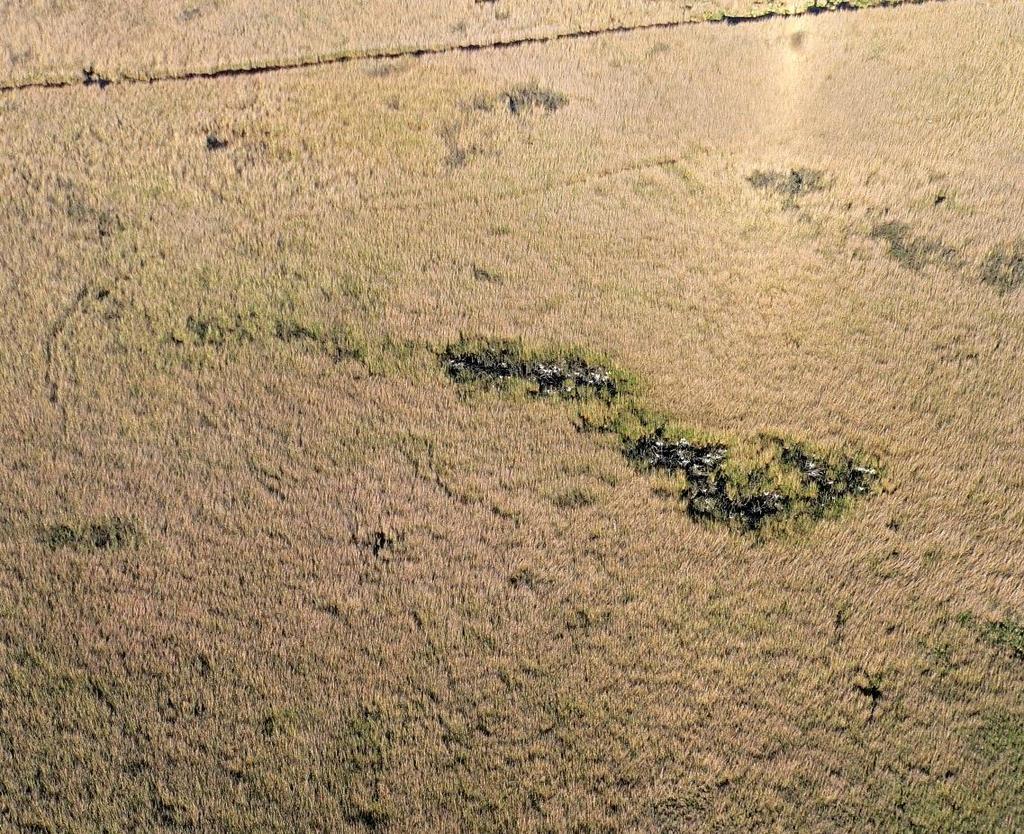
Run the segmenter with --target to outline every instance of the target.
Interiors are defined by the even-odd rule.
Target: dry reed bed
[[[1021,195],[1021,12],[1013,3],[958,3],[397,61],[386,76],[356,65],[170,86],[28,91],[0,99],[8,153],[0,160],[0,322],[0,575],[0,817],[15,830],[689,830],[1007,830],[1021,825],[1021,532],[1023,292],[985,279],[997,260],[1012,279]],[[757,539],[691,520],[623,457],[614,437],[581,436],[560,402],[452,386],[434,352],[463,333],[585,347],[636,373],[647,405],[732,444],[764,431],[868,451],[886,462],[887,492],[800,533]],[[541,89],[564,98],[559,108],[507,106],[511,91]],[[816,188],[790,187],[799,170],[822,172]]]

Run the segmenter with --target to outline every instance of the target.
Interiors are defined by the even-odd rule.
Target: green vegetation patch
[[[1011,620],[1003,620],[1001,621],[992,621],[986,624],[982,630],[982,637],[993,645],[1009,650],[1017,659],[1024,659],[1024,623]]]
[[[337,326],[324,329],[316,325],[308,324],[292,319],[277,319],[273,326],[273,334],[276,339],[283,342],[306,342],[317,346],[337,361],[345,359],[365,360],[367,355],[367,345],[347,328]]]
[[[1013,618],[1008,618],[1000,620],[985,620],[969,612],[964,612],[958,616],[958,623],[965,628],[973,632],[989,645],[1008,652],[1015,659],[1024,660],[1024,622]]]
[[[988,766],[1011,786],[1019,797],[1020,786],[1024,781],[1024,716],[1017,710],[999,710],[986,711],[983,724],[975,737],[975,751]]]
[[[796,441],[766,434],[731,444],[700,436],[677,425],[671,418],[649,412],[635,403],[635,387],[626,373],[589,359],[580,351],[539,352],[526,350],[520,342],[464,338],[440,352],[440,360],[447,373],[457,384],[505,384],[514,380],[526,382],[528,393],[537,396],[553,395],[579,403],[577,426],[582,430],[616,435],[625,458],[641,471],[671,477],[677,485],[667,493],[677,495],[694,521],[718,522],[743,531],[758,531],[774,520],[819,519],[841,510],[851,499],[876,492],[881,481],[878,468],[848,455],[822,452]]]
[[[179,345],[188,343],[198,347],[221,349],[231,346],[274,340],[285,343],[303,343],[321,350],[337,361],[345,359],[366,360],[367,346],[355,333],[341,326],[323,327],[318,324],[305,322],[293,317],[271,317],[255,311],[246,313],[190,315],[186,320],[183,335],[180,331],[170,334],[171,341]]]
[[[140,534],[133,522],[121,517],[115,516],[110,518],[93,520],[75,524],[61,523],[43,527],[40,532],[39,540],[53,550],[67,548],[82,550],[111,550],[136,545],[140,539]]]
[[[238,343],[255,341],[259,335],[260,323],[258,315],[252,312],[247,315],[235,314],[231,316],[221,315],[196,315],[187,317],[185,328],[197,345],[219,347],[231,342]]]
[[[766,434],[730,445],[698,437],[665,418],[631,407],[616,413],[609,425],[600,427],[618,434],[624,456],[642,470],[660,472],[679,477],[678,497],[682,500],[690,517],[697,521],[715,521],[746,531],[757,531],[775,519],[820,519],[841,509],[850,499],[873,493],[880,482],[878,469],[847,455],[823,453],[797,441]]]

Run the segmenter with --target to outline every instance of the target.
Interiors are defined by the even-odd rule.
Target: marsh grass
[[[369,76],[365,62],[164,84],[40,89],[0,95],[5,146],[0,169],[0,442],[0,829],[16,831],[506,832],[1022,831],[1020,727],[1024,667],[1011,648],[1024,599],[1021,561],[1024,343],[1020,290],[1000,293],[979,276],[986,257],[1021,237],[1017,160],[1024,110],[1006,69],[1024,65],[1020,3],[951,1],[904,9],[613,35],[391,61],[397,72]],[[147,51],[116,25],[121,66],[160,66],[218,43],[253,49],[230,33],[280,27],[297,51],[312,26],[330,43],[372,41],[358,27],[379,5],[302,16],[303,5],[205,4],[190,39]],[[40,3],[10,5],[3,38],[37,50],[19,67],[47,66],[49,40],[76,74],[105,48],[80,22],[96,4],[64,4],[55,28],[39,24]],[[460,333],[515,336],[509,368],[455,383],[437,354]],[[887,218],[957,251],[964,265],[907,270],[869,230]],[[688,493],[713,478],[712,514],[775,491],[805,514],[776,513],[751,532],[736,520],[691,519]],[[826,171],[827,188],[795,197],[752,188],[747,175],[801,168]],[[571,100],[564,109],[511,115],[501,94],[537,77]],[[847,489],[849,464],[884,469],[885,485],[816,508],[829,479]],[[120,513],[143,533],[134,545],[97,550],[86,527]],[[580,20],[689,11],[656,1],[579,7]],[[628,378],[629,395],[603,396],[568,359]],[[486,151],[450,169],[439,136],[457,122],[460,147]],[[332,361],[331,329],[352,333],[363,361]],[[545,4],[517,4],[509,28],[558,12]],[[445,2],[474,36],[495,17]],[[693,448],[727,451],[701,475]],[[561,365],[562,381],[550,385],[535,363]],[[408,9],[379,25],[408,27]],[[474,279],[473,263],[505,280]],[[119,218],[101,235],[99,211]],[[208,151],[211,132],[230,145]]]

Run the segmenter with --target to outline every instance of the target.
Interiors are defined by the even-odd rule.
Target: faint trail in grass
[[[649,31],[670,30],[696,25],[717,24],[735,25],[769,21],[774,19],[858,11],[874,8],[885,9],[903,5],[921,5],[947,2],[947,0],[879,0],[873,5],[863,5],[857,0],[816,0],[809,7],[793,10],[766,8],[756,9],[745,15],[731,15],[723,11],[701,18],[685,18],[657,21],[644,21],[628,24],[608,24],[579,29],[522,35],[491,40],[412,47],[388,47],[343,51],[319,55],[195,69],[172,70],[144,75],[129,72],[107,73],[92,66],[82,68],[78,73],[46,79],[17,81],[0,84],[0,93],[23,90],[80,87],[96,87],[101,90],[111,85],[150,84],[254,75],[362,61],[369,61],[507,49],[536,44],[543,44]]]
[[[448,207],[485,200],[490,201],[504,199],[510,199],[545,193],[556,190],[584,186],[628,173],[660,168],[667,168],[683,163],[688,157],[682,156],[661,156],[631,162],[594,171],[582,171],[575,175],[527,187],[502,191],[490,191],[485,194],[472,194],[404,202],[398,202],[396,198],[389,197],[366,204],[368,209],[386,209],[390,211],[416,210],[425,208]]]
[[[48,399],[58,411],[60,419],[62,433],[67,434],[67,410],[60,394],[60,382],[58,374],[58,349],[59,343],[70,321],[80,312],[89,292],[89,285],[85,284],[77,292],[70,303],[59,315],[48,333],[44,346],[45,358],[45,381],[48,388]]]
[[[413,470],[415,477],[424,482],[433,485],[448,500],[465,505],[473,504],[473,498],[464,494],[451,485],[437,454],[435,443],[428,438],[410,434],[400,446],[398,450]]]
[[[0,271],[6,272],[8,279],[4,287],[5,294],[12,291],[18,279],[18,274],[5,259],[2,253],[0,253]]]

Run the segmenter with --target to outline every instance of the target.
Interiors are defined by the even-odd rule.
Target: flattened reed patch
[[[76,182],[65,177],[58,176],[56,182],[58,191],[50,200],[64,211],[69,220],[84,229],[94,229],[99,239],[105,239],[124,231],[124,224],[117,212],[111,208],[98,203],[88,190]]]
[[[317,343],[324,349],[331,358],[338,362],[346,359],[350,359],[366,363],[368,352],[367,344],[357,334],[347,328],[338,326],[330,329],[321,335]]]
[[[274,329],[274,334],[277,339],[287,342],[301,341],[305,340],[317,342],[322,338],[319,329],[295,320],[288,320],[280,319],[275,322]]]
[[[940,242],[913,233],[909,224],[899,221],[886,221],[874,224],[869,235],[872,239],[881,240],[888,244],[888,255],[911,270],[918,271],[931,264],[954,266],[960,265],[960,260],[956,250]]]
[[[522,115],[535,110],[541,110],[546,113],[554,113],[568,103],[568,99],[565,95],[550,89],[542,87],[535,82],[507,90],[502,95],[511,114],[516,115]]]
[[[552,502],[555,507],[559,509],[568,510],[578,509],[593,505],[596,500],[595,496],[588,490],[578,487],[574,487],[553,497]]]
[[[198,345],[221,347],[230,342],[251,342],[256,340],[260,326],[257,315],[252,312],[246,315],[238,313],[231,316],[221,315],[190,315],[185,322],[186,329]]]
[[[500,284],[504,283],[503,277],[497,272],[481,267],[477,265],[473,265],[472,270],[472,275],[475,280],[483,283],[496,284]]]
[[[334,753],[338,768],[338,787],[347,820],[370,830],[386,829],[394,817],[386,792],[382,790],[382,776],[393,754],[393,733],[386,715],[373,704],[358,704],[345,715],[341,731],[334,743]]]
[[[140,534],[135,524],[128,519],[118,516],[73,523],[58,523],[43,527],[39,534],[39,541],[54,550],[68,548],[83,550],[111,550],[136,545],[140,540]]]
[[[810,193],[824,190],[826,186],[825,175],[823,171],[806,168],[794,168],[787,172],[755,170],[747,179],[751,186],[758,190],[768,191],[783,197],[785,207],[796,207],[796,198]]]
[[[1010,245],[996,248],[991,251],[982,263],[980,277],[983,282],[995,288],[1001,293],[1005,293],[1015,290],[1024,284],[1024,240],[1017,241]]]

